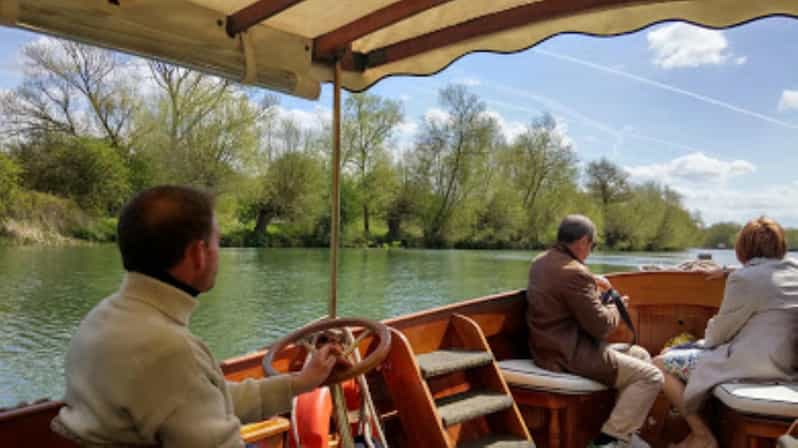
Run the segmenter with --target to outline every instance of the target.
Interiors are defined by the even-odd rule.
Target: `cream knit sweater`
[[[197,300],[177,288],[142,274],[128,273],[119,291],[101,302],[84,319],[72,340],[66,359],[66,404],[52,423],[53,429],[86,445],[115,446],[159,444],[165,448],[240,447],[244,445],[239,434],[240,424],[264,419],[289,410],[292,396],[292,376],[286,375],[260,380],[248,380],[238,383],[226,382],[217,362],[203,342],[191,334],[187,326]]]

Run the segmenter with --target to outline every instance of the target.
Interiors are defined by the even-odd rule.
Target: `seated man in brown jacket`
[[[569,215],[560,223],[557,244],[534,260],[529,271],[527,321],[531,355],[539,367],[558,372],[567,372],[595,380],[620,390],[616,404],[600,435],[590,446],[619,447],[648,447],[646,443],[634,435],[642,426],[662,386],[664,376],[651,364],[649,355],[643,347],[633,346],[622,352],[608,344],[606,339],[619,323],[619,313],[615,305],[603,305],[597,279],[583,263],[595,246],[596,236],[595,226],[587,217],[580,215]],[[606,280],[601,279],[604,288],[610,286]]]

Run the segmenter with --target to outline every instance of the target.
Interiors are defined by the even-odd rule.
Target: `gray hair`
[[[596,228],[592,221],[584,215],[575,214],[566,216],[561,222],[558,228],[557,238],[558,242],[568,244],[578,240],[587,235],[592,241],[596,241]]]

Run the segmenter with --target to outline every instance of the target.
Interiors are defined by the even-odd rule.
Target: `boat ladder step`
[[[493,357],[491,353],[487,351],[467,350],[440,350],[416,356],[422,375],[425,379],[450,373],[484,366],[489,364],[493,361]]]
[[[491,436],[472,441],[466,443],[458,446],[458,448],[536,448],[535,442],[514,437],[500,436]]]
[[[436,399],[435,403],[444,426],[452,426],[462,422],[508,409],[513,407],[513,400],[511,396],[500,392],[480,391],[468,391]]]

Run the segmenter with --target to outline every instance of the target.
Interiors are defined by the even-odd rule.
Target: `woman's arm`
[[[725,343],[732,339],[758,309],[758,298],[752,288],[749,280],[743,277],[738,272],[729,276],[726,285],[724,296],[718,314],[709,320],[705,333],[705,345],[708,349]]]

